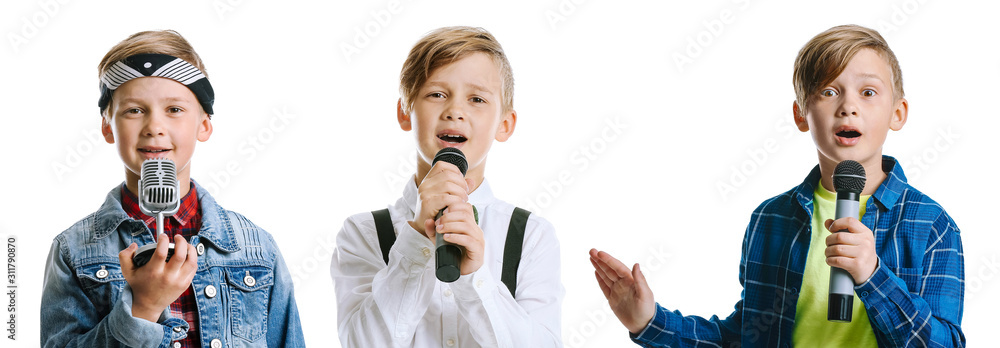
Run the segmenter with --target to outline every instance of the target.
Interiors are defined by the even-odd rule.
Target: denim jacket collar
[[[203,240],[207,240],[218,248],[227,252],[233,252],[241,250],[235,239],[233,228],[231,222],[225,212],[205,189],[197,190],[202,217],[202,225],[198,235]],[[123,185],[119,185],[108,193],[105,201],[96,213],[93,239],[102,239],[114,232],[124,223],[132,224],[137,227],[132,229],[131,234],[147,233],[148,229],[142,221],[131,219],[123,209],[120,202]]]
[[[882,155],[882,169],[887,175],[872,197],[881,210],[886,210],[897,202],[907,185],[907,180],[900,165],[898,165],[897,160],[890,156]],[[813,198],[813,194],[820,179],[821,173],[817,164],[801,184],[793,190],[794,197],[798,202],[808,213],[812,212],[811,206]]]

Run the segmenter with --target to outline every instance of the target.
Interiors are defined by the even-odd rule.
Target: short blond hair
[[[835,80],[843,71],[854,56],[863,49],[871,49],[888,62],[891,73],[893,100],[897,101],[904,96],[902,72],[896,57],[885,40],[876,30],[856,25],[843,25],[833,27],[817,35],[804,45],[799,52],[794,65],[793,80],[796,96],[796,102],[804,114],[811,98],[816,95],[819,89]]]
[[[440,28],[430,32],[416,43],[410,51],[401,71],[400,76],[400,85],[401,105],[405,113],[409,113],[416,99],[417,93],[435,69],[463,58],[473,53],[481,52],[490,56],[499,69],[502,81],[501,95],[503,112],[509,112],[513,110],[513,101],[514,81],[511,67],[502,47],[492,34],[483,28],[462,26]]]
[[[123,40],[110,49],[102,59],[98,67],[99,71],[99,78],[117,62],[134,55],[141,54],[164,54],[182,59],[198,68],[207,78],[208,74],[201,59],[187,40],[177,32],[173,30],[161,30],[159,31],[144,31],[136,33]],[[107,107],[102,116],[106,118],[110,116],[111,107]]]

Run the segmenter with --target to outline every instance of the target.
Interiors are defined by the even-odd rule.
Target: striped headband
[[[106,110],[115,90],[123,84],[133,79],[143,77],[160,77],[172,79],[188,87],[194,94],[206,113],[213,115],[214,91],[207,78],[201,70],[180,58],[162,54],[137,54],[126,58],[113,64],[101,77],[99,106],[102,113]]]

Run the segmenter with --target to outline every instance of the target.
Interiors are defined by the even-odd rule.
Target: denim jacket
[[[45,347],[121,347],[170,347],[173,341],[186,337],[188,325],[182,318],[173,318],[166,309],[156,323],[131,316],[132,292],[122,274],[117,254],[134,241],[140,246],[154,242],[148,227],[141,221],[131,219],[121,207],[122,184],[109,193],[99,210],[76,223],[54,239],[46,261],[41,307],[41,345]],[[197,190],[202,217],[201,230],[188,241],[198,249],[198,268],[191,285],[196,296],[201,347],[300,347],[304,345],[290,274],[272,237],[240,214],[223,209],[205,190]]]

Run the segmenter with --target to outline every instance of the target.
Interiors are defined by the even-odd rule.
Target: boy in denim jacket
[[[240,214],[221,208],[207,191],[190,179],[190,162],[197,142],[208,140],[213,130],[211,119],[214,94],[199,57],[186,40],[174,31],[147,31],[134,34],[111,49],[100,63],[102,132],[107,142],[116,145],[125,168],[125,182],[113,188],[100,208],[55,237],[46,262],[41,309],[41,346],[115,347],[119,346],[164,347],[249,347],[304,346],[290,275],[272,237]],[[153,244],[154,218],[141,213],[136,195],[143,160],[166,157],[176,163],[180,199],[178,211],[163,221],[163,233],[156,238],[157,248],[148,263],[138,268],[132,258],[139,245]],[[175,243],[174,254],[168,259],[167,244]]]

